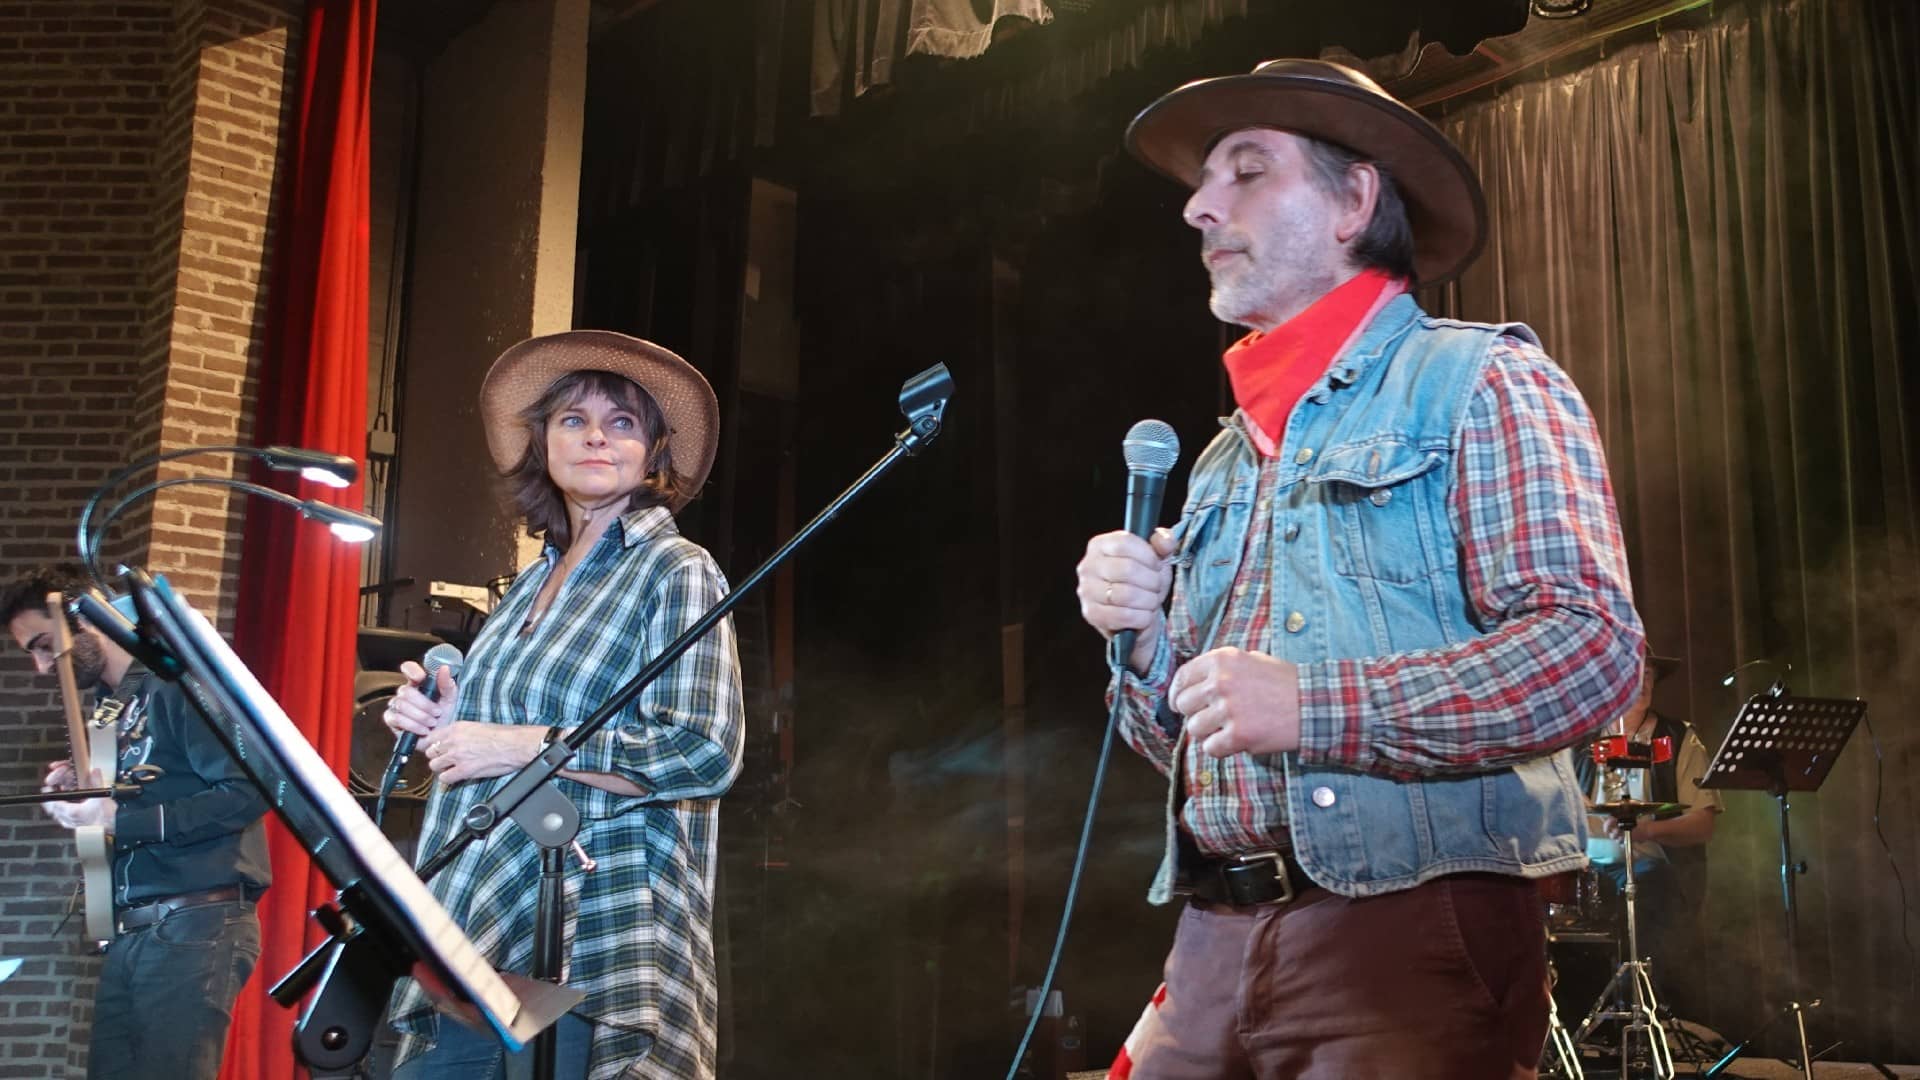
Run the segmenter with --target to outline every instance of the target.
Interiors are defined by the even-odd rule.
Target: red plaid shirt
[[[1613,630],[1642,637],[1602,450],[1589,411],[1569,378],[1535,346],[1505,335],[1496,340],[1485,375],[1473,395],[1459,441],[1450,518],[1460,548],[1462,579],[1473,612],[1489,634],[1452,647],[1397,655],[1324,661],[1299,666],[1302,762],[1405,777],[1497,769],[1574,744],[1626,708],[1637,691],[1636,679],[1618,679],[1613,700],[1567,708],[1555,689],[1589,666],[1606,663]],[[1279,755],[1240,754],[1215,760],[1182,736],[1170,736],[1155,719],[1174,671],[1191,656],[1173,656],[1166,633],[1146,674],[1127,673],[1121,735],[1165,774],[1180,754],[1185,786],[1178,820],[1203,851],[1219,856],[1288,845],[1284,779]],[[1241,568],[1215,644],[1270,652],[1267,546],[1271,517],[1255,511]],[[1263,457],[1255,507],[1269,505],[1278,465]],[[1175,588],[1169,619],[1186,619],[1182,590]]]

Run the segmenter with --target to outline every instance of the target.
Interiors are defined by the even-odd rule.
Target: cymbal
[[[1589,809],[1591,813],[1621,818],[1635,818],[1648,815],[1660,816],[1680,813],[1690,808],[1690,804],[1667,802],[1656,802],[1628,799],[1592,804]]]

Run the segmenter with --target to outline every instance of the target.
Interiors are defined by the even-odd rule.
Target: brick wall
[[[0,574],[9,579],[34,563],[69,556],[80,503],[107,471],[131,458],[177,447],[244,441],[265,300],[262,278],[290,51],[298,44],[299,0],[0,0]],[[54,932],[73,879],[68,839],[35,810],[0,810],[0,955],[27,961],[0,993],[0,1077],[82,1075],[95,960],[83,955],[76,925]],[[130,516],[109,551],[165,571],[187,594],[230,626],[240,508],[216,492],[171,490],[146,513]],[[65,752],[53,694],[12,647],[0,665],[0,792],[33,788],[43,763]]]
[[[157,434],[157,450],[249,442],[252,428],[245,405],[254,395],[252,360],[261,354],[266,295],[264,275],[284,102],[297,88],[288,85],[289,46],[297,43],[299,3],[214,2],[193,3],[207,10],[197,46],[197,77],[192,81],[191,120],[184,171],[177,269],[164,342],[167,366]],[[171,489],[157,501],[147,556],[153,565],[170,567],[174,583],[191,596],[217,598],[223,628],[231,628],[244,502],[217,490]]]

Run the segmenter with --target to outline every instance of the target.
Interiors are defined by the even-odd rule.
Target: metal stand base
[[[1543,1059],[1540,1077],[1555,1080],[1585,1080],[1575,1042],[1561,1021],[1553,998],[1549,993],[1549,1024],[1546,1054]]]
[[[1589,1034],[1601,1023],[1615,1019],[1624,1021],[1620,1034],[1620,1078],[1626,1080],[1633,1075],[1635,1046],[1645,1047],[1647,1074],[1658,1080],[1671,1080],[1676,1074],[1665,1029],[1657,1015],[1658,1003],[1646,961],[1630,960],[1621,964],[1572,1039],[1576,1045],[1584,1043]]]
[[[1624,1021],[1620,1034],[1620,1080],[1630,1080],[1636,1044],[1643,1047],[1654,1080],[1670,1080],[1676,1074],[1666,1033],[1657,1015],[1658,1003],[1646,961],[1641,959],[1637,926],[1638,889],[1635,868],[1634,836],[1636,813],[1624,811],[1616,817],[1621,827],[1625,878],[1624,895],[1627,960],[1620,965],[1579,1028],[1573,1042],[1579,1045],[1600,1022],[1616,1018]]]

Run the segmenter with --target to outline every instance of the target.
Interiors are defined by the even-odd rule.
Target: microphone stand
[[[579,819],[577,807],[551,783],[583,744],[615,717],[820,529],[904,457],[918,454],[938,436],[953,383],[944,365],[936,365],[910,378],[903,386],[899,402],[910,426],[895,437],[895,445],[775,553],[662,650],[608,700],[565,737],[555,741],[490,798],[468,810],[461,827],[422,864],[417,876],[427,882],[457,859],[473,842],[484,838],[504,820],[513,820],[541,849],[541,867],[530,975],[536,979],[559,982],[563,929],[562,877],[566,850],[576,842]],[[538,1080],[552,1080],[556,1064],[557,1034],[551,1026],[534,1038],[533,1076]],[[331,945],[329,941],[302,963],[301,969]],[[593,867],[582,855],[585,870]]]
[[[64,801],[79,801],[87,799],[105,797],[120,802],[139,797],[144,791],[140,784],[113,783],[107,786],[13,794],[0,794],[0,807],[41,804]],[[94,948],[89,951],[95,954],[103,950],[103,942],[94,942]],[[72,916],[74,909],[70,900],[68,912],[61,925]]]
[[[0,794],[0,807],[39,804],[64,801],[80,801],[93,798],[111,798],[117,801],[123,801],[141,795],[144,789],[138,784],[127,784],[117,783],[107,786],[15,794]]]

